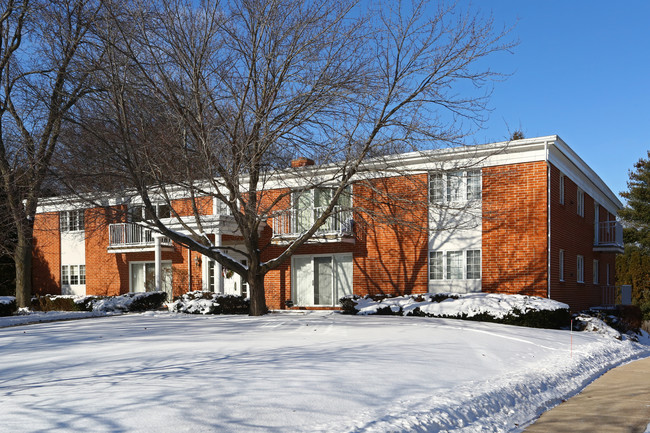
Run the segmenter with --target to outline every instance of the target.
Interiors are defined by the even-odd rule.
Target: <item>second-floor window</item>
[[[582,217],[584,217],[584,191],[579,188],[577,190],[577,214]]]
[[[430,173],[429,178],[429,197],[430,203],[440,204],[445,202],[450,203],[460,203],[468,201],[480,200],[482,195],[482,187],[481,170],[456,171],[451,171],[443,173]]]
[[[322,213],[332,200],[334,189],[320,187],[312,190],[293,193],[292,198],[295,226],[295,232],[303,232],[308,230]],[[334,213],[321,229],[328,231],[344,231],[348,229],[345,225],[348,224],[349,211],[351,204],[351,195],[346,192],[341,194],[334,209]]]
[[[62,232],[79,231],[84,231],[84,210],[74,210],[72,211],[64,211],[60,213],[60,228]]]
[[[131,222],[135,222],[152,220],[154,215],[145,209],[144,205],[134,205],[129,207],[129,218]],[[167,204],[162,203],[158,203],[153,205],[155,209],[156,216],[159,218],[171,218],[171,207]]]

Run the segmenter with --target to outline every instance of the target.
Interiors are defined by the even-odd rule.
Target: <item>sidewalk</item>
[[[611,370],[586,387],[581,393],[543,414],[535,423],[523,431],[527,433],[561,433],[565,432],[614,433],[623,432],[628,433],[643,433],[650,422],[650,358],[645,358]]]

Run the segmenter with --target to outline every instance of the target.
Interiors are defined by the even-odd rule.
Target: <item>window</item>
[[[443,175],[439,173],[435,173],[430,175],[430,182],[429,186],[430,190],[430,203],[441,203],[444,201],[444,197],[443,193],[444,189],[444,182]]]
[[[463,279],[463,260],[462,262],[463,255],[463,251],[448,251],[447,254],[447,270],[446,277],[448,280],[453,279]]]
[[[463,250],[459,251],[429,251],[429,280],[448,280],[477,279],[481,279],[481,250]]]
[[[440,204],[445,202],[460,203],[458,202],[480,200],[482,196],[482,179],[480,170],[469,170],[467,171],[459,171],[443,173],[430,173],[429,180],[429,197],[430,203]]]
[[[564,251],[565,250],[561,249],[559,251],[559,279],[560,281],[564,281]]]
[[[482,195],[481,178],[481,172],[478,170],[467,171],[467,201],[476,200],[480,200]]]
[[[64,285],[69,285],[70,283],[70,281],[68,271],[68,266],[66,265],[62,265],[61,272],[61,284]]]
[[[577,255],[577,282],[580,283],[584,283],[584,257],[581,255]]]
[[[60,213],[60,226],[61,232],[76,231],[84,231],[84,210],[74,210],[72,211],[64,211]]]
[[[86,285],[86,278],[85,265],[61,265],[61,285]]]
[[[461,201],[462,194],[463,178],[463,172],[452,172],[447,174],[447,202],[457,202]]]
[[[322,213],[332,200],[334,190],[330,188],[319,187],[314,189],[300,192],[297,191],[293,193],[292,198],[294,218],[292,230],[296,233],[301,233],[306,231],[312,226],[314,222]],[[320,232],[350,232],[352,229],[352,214],[350,208],[352,204],[352,199],[351,195],[348,191],[344,191],[339,197],[338,202],[333,211],[333,213],[319,229]]]
[[[582,217],[584,217],[584,191],[583,191],[579,188],[578,187],[577,194],[577,214]]]
[[[439,251],[431,251],[429,255],[429,278],[432,280],[443,280],[443,252]]]
[[[610,285],[610,265],[608,262],[606,265],[606,284],[609,285]]]
[[[593,284],[599,284],[599,261],[597,260],[593,260]]]
[[[138,222],[148,220],[152,220],[153,216],[151,212],[147,211],[143,205],[134,205],[129,208],[129,216],[131,222]],[[160,203],[158,204],[153,204],[156,214],[157,218],[171,218],[171,208],[169,204]]]
[[[466,253],[466,279],[480,279],[481,277],[480,273],[481,273],[481,250],[468,250]]]
[[[564,174],[560,174],[559,181],[559,203],[564,205],[565,201],[565,178]]]

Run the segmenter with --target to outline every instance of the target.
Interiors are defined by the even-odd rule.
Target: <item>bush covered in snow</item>
[[[195,291],[186,293],[177,298],[174,302],[168,305],[169,311],[192,314],[249,314],[250,304],[249,299],[242,296],[226,294],[222,294],[205,291]]]
[[[619,305],[613,308],[594,309],[582,312],[574,317],[574,324],[576,329],[580,330],[584,329],[589,331],[610,334],[614,336],[614,333],[618,334],[618,339],[621,339],[621,334],[625,334],[632,337],[640,332],[643,323],[641,310],[638,306],[630,305]],[[601,329],[605,326],[612,331],[601,332]]]
[[[13,314],[16,310],[16,301],[15,297],[11,296],[0,296],[0,316],[9,316]]]
[[[40,311],[44,312],[53,311],[92,311],[92,302],[97,297],[64,295],[43,295],[33,297],[31,301],[31,309],[35,311]]]
[[[161,291],[156,292],[136,293],[128,293],[123,295],[102,297],[98,296],[45,295],[32,298],[31,310],[44,312],[53,311],[84,311],[107,312],[134,312],[152,310],[158,309],[162,307],[166,299],[166,293]]]
[[[394,297],[386,296],[368,296],[362,297],[355,295],[344,297],[340,301],[344,313],[365,315],[378,314],[448,318],[492,322],[531,327],[556,329],[568,327],[570,322],[569,308],[566,304],[544,298],[522,295],[511,295],[480,293],[462,294],[444,293],[442,294],[423,294]]]
[[[97,298],[92,300],[92,311],[101,312],[137,312],[158,309],[162,307],[166,299],[166,293],[161,291],[153,291],[155,292],[129,293],[120,296]]]

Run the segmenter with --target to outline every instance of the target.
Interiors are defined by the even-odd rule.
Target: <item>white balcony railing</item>
[[[154,232],[150,229],[134,223],[117,223],[109,225],[109,247],[143,247],[154,246]],[[170,239],[166,237],[161,237],[161,244],[164,246],[172,246],[172,243]]]
[[[273,237],[287,237],[296,236],[307,231],[311,227],[313,223],[322,213],[326,209],[323,207],[303,209],[292,209],[278,214],[273,217]],[[335,206],[330,217],[325,222],[314,235],[319,236],[333,235],[337,236],[351,236],[353,233],[353,214],[351,209],[344,209],[339,206]]]
[[[597,236],[594,243],[595,246],[610,246],[623,247],[623,230],[621,224],[616,221],[606,221],[602,222],[599,222]]]

